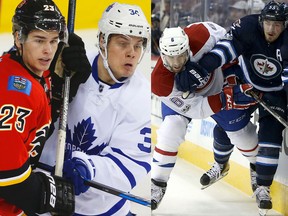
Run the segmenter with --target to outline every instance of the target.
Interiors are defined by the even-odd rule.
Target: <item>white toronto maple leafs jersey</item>
[[[108,85],[98,80],[97,61],[97,55],[92,67],[92,73],[85,83],[81,84],[75,97],[69,105],[66,145],[65,160],[71,156],[71,151],[80,151],[84,152],[92,159],[96,169],[95,181],[123,191],[128,192],[150,172],[151,150],[150,103],[151,95],[149,81],[140,73],[136,71],[129,81],[123,84]],[[123,216],[128,214],[130,209],[130,202],[116,196],[90,187],[87,192],[83,193],[76,197],[76,215],[116,215]],[[40,161],[51,166],[55,166],[55,161],[57,137],[57,128],[47,142],[43,151]]]

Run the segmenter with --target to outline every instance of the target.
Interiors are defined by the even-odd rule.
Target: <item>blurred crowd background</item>
[[[159,51],[158,42],[162,32],[165,27],[174,27],[179,26],[184,27],[194,22],[211,21],[216,23],[228,30],[233,22],[242,17],[249,14],[255,14],[260,13],[263,8],[270,0],[242,0],[238,1],[232,0],[152,0],[152,33],[151,54],[155,56],[159,56]],[[284,0],[280,2],[288,3],[288,0]]]

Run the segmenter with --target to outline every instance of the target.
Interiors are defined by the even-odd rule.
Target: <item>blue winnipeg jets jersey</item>
[[[282,89],[282,83],[281,76],[283,71],[287,67],[288,53],[287,55],[288,47],[288,41],[287,30],[284,31],[275,42],[269,43],[265,40],[263,29],[258,20],[260,15],[248,15],[234,23],[230,30],[226,35],[225,39],[219,41],[212,51],[216,55],[220,56],[222,65],[232,60],[237,56],[242,55],[240,58],[240,64],[243,70],[244,74],[243,80],[247,81],[252,84],[256,88],[262,91],[276,91]]]
[[[66,145],[66,156],[65,160],[70,157],[70,153],[75,150],[85,152],[93,162],[96,168],[95,181],[123,191],[128,192],[147,175],[150,170],[151,151],[150,104],[150,86],[148,81],[141,73],[135,72],[128,82],[121,84],[108,85],[98,80],[97,63],[97,56],[93,64],[93,69],[92,73],[86,82],[80,85],[77,94],[69,106]],[[75,212],[79,215],[117,215],[122,216],[128,214],[130,207],[129,201],[93,188],[89,188],[87,192],[83,193],[76,197],[76,207]],[[55,165],[55,152],[57,140],[57,129],[49,139],[40,161],[51,166]]]

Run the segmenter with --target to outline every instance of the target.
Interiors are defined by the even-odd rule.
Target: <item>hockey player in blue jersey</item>
[[[75,186],[75,216],[93,215],[120,216],[133,215],[130,211],[130,202],[123,198],[86,186],[82,178],[89,179],[126,192],[130,191],[150,172],[151,148],[150,105],[151,92],[149,83],[141,71],[135,71],[145,52],[150,39],[150,27],[140,7],[135,5],[121,4],[116,2],[107,7],[99,22],[99,33],[97,37],[97,46],[99,50],[92,64],[92,73],[86,82],[80,85],[76,95],[69,105],[65,159],[63,171],[63,176],[73,182]],[[49,139],[40,161],[53,167],[56,159],[50,155],[55,155],[57,132],[56,130]],[[150,65],[147,65],[147,70],[150,70]],[[146,68],[138,68],[144,70]]]
[[[209,53],[205,54],[199,61],[199,64],[191,70],[190,77],[190,85],[200,83],[200,79],[213,72],[214,69],[226,63],[231,61],[241,55],[240,62],[243,72],[239,76],[241,81],[250,83],[259,92],[263,93],[262,99],[283,118],[286,119],[287,113],[286,108],[287,104],[285,91],[283,89],[283,85],[281,75],[287,73],[288,69],[287,65],[288,61],[287,49],[288,45],[287,26],[287,4],[271,1],[265,5],[260,14],[246,16],[242,18],[234,23],[224,39],[220,40]],[[258,186],[254,193],[259,209],[266,211],[272,208],[270,189],[278,165],[279,153],[281,148],[282,138],[282,133],[284,126],[262,107],[259,105],[259,128],[258,135],[260,147],[256,162],[257,182]],[[200,76],[193,76],[196,74]]]
[[[201,22],[192,24],[183,29],[179,27],[165,29],[160,39],[160,45],[161,57],[158,61],[151,75],[152,87],[152,92],[159,97],[162,102],[161,112],[163,120],[157,133],[157,142],[153,153],[153,157],[151,175],[151,200],[152,210],[156,209],[164,196],[169,178],[176,161],[179,145],[185,140],[185,136],[188,123],[193,119],[199,119],[206,118],[210,116],[218,123],[214,130],[214,148],[218,154],[216,162],[211,170],[208,178],[201,180],[205,188],[227,174],[229,169],[229,165],[228,161],[234,145],[238,148],[243,155],[253,164],[255,164],[258,147],[258,141],[256,131],[256,127],[250,121],[250,105],[255,104],[255,100],[249,96],[245,95],[245,91],[252,87],[248,85],[237,85],[234,75],[235,71],[241,70],[240,66],[235,62],[216,69],[215,76],[211,76],[201,82],[201,86],[197,87],[191,86],[188,92],[181,91],[181,86],[175,86],[175,79],[185,79],[185,72],[183,68],[190,68],[191,62],[196,62],[207,52],[214,46],[217,41],[225,35],[225,29],[214,23],[210,22]],[[227,100],[222,100],[222,98],[231,98],[231,101]],[[225,83],[223,74],[225,74],[226,81]]]

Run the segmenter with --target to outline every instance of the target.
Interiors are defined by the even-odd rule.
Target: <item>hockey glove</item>
[[[54,176],[47,175],[41,172],[36,172],[35,174],[39,176],[43,183],[43,187],[42,188],[43,192],[43,196],[41,199],[41,204],[39,213],[42,214],[40,213],[50,212],[57,215],[65,215],[69,216],[73,214],[75,209],[74,190],[74,188],[72,184],[63,178],[62,177]]]
[[[237,85],[233,87],[232,86],[228,87],[224,87],[222,93],[221,91],[220,96],[222,103],[222,109],[229,110],[234,109],[238,109],[242,110],[243,109],[247,109],[251,106],[256,104],[257,102],[254,98],[249,95],[249,91],[253,89],[253,86],[249,84],[244,84],[240,85]]]
[[[85,185],[84,180],[90,180],[94,178],[96,173],[95,168],[93,161],[89,158],[89,156],[82,152],[76,151],[75,150],[72,154],[72,159],[67,160],[64,162],[63,171],[63,176],[74,184],[75,188],[75,194],[78,195],[85,192],[89,189],[89,186]]]
[[[181,91],[185,92],[190,91],[191,93],[195,91],[198,85],[200,85],[204,80],[204,79],[208,74],[208,72],[198,64],[197,63],[188,61],[185,65],[183,70],[180,72],[176,74],[175,78],[176,84],[176,88],[180,91]]]
[[[70,88],[70,102],[74,96],[75,96],[77,91],[80,84],[85,82],[87,80],[91,73],[92,69],[88,59],[84,45],[84,43],[81,38],[77,35],[73,33],[72,32],[69,36],[68,42],[69,46],[64,48],[62,52],[62,61],[65,66],[65,72],[69,71],[68,73],[69,75],[69,72],[76,72],[72,74]]]
[[[243,72],[241,68],[239,64],[238,66],[238,61],[234,61],[233,63],[229,63],[222,66],[222,71],[224,76],[225,82],[228,86],[233,86],[237,85],[238,81],[238,74]]]
[[[84,43],[80,37],[74,33],[70,33],[69,36],[68,42],[69,46],[64,48],[62,52],[62,62],[64,63],[65,67],[68,71],[73,71],[77,73],[86,73],[87,71],[91,71],[91,66],[87,57],[85,48]]]

